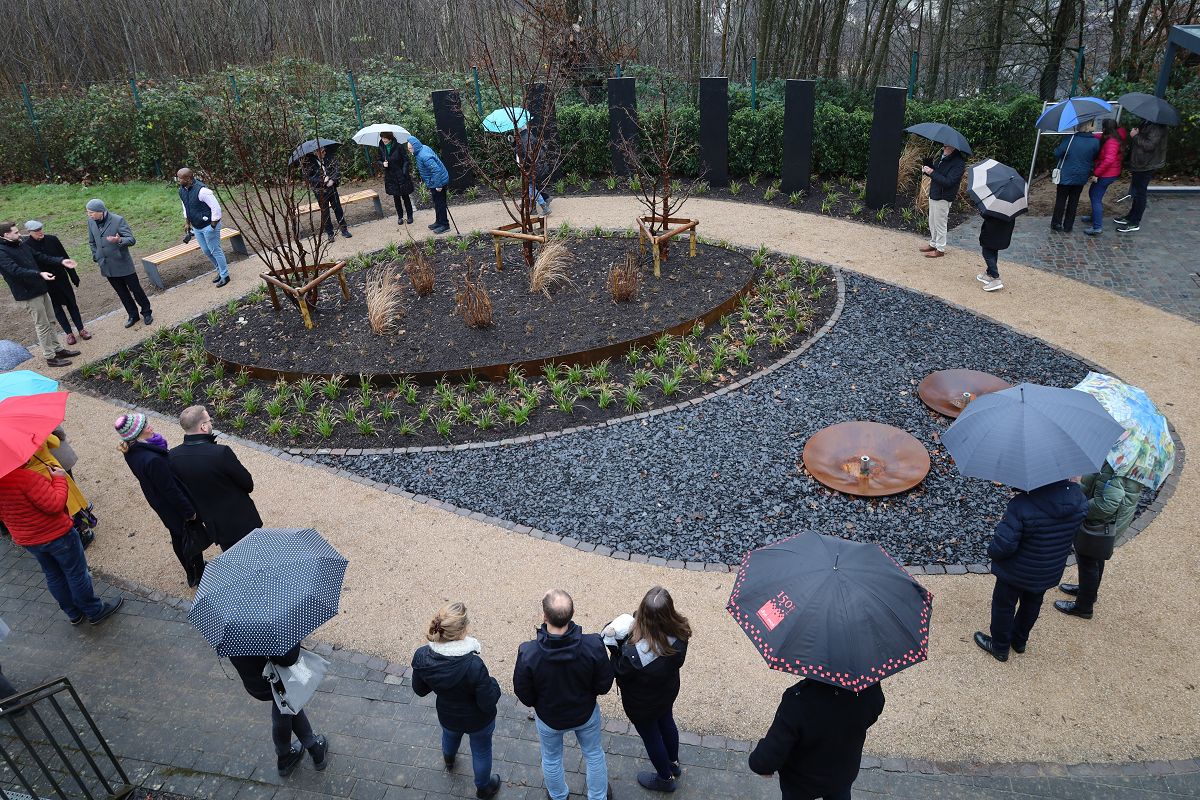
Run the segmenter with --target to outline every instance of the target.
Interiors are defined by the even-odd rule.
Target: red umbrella
[[[63,391],[37,395],[11,397],[0,402],[0,477],[24,465],[45,441],[50,434],[64,419],[68,392]]]

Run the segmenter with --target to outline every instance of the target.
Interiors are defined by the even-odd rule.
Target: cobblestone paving
[[[99,628],[70,626],[46,590],[37,562],[6,540],[0,540],[0,614],[14,631],[0,647],[4,673],[21,689],[64,675],[72,681],[134,782],[148,789],[208,800],[312,800],[323,797],[359,800],[440,800],[475,796],[465,748],[453,773],[442,770],[436,714],[431,701],[413,696],[403,667],[364,654],[316,648],[332,661],[329,675],[309,709],[316,729],[330,737],[333,758],[327,771],[316,773],[308,761],[288,779],[278,778],[269,739],[267,705],[247,697],[228,662],[220,661],[185,620],[185,603],[129,595],[124,609]],[[1200,761],[1109,765],[941,765],[898,759],[867,758],[854,789],[855,798],[908,798],[924,800],[1062,798],[1101,800],[1159,800],[1200,796]],[[676,797],[683,800],[778,799],[777,782],[752,775],[744,766],[749,743],[684,733],[681,760],[685,770]],[[502,701],[494,744],[495,768],[504,781],[501,800],[542,800],[537,733],[523,708],[506,696]],[[652,797],[635,784],[636,771],[648,767],[639,738],[626,732],[625,720],[607,720],[605,742],[616,800]],[[565,760],[574,797],[583,790],[582,756],[568,745]],[[0,723],[0,744],[14,745],[7,723]],[[108,598],[120,591],[98,580],[96,589]],[[0,770],[0,790],[12,787]]]
[[[1200,196],[1167,197],[1153,193],[1139,232],[1130,234],[1118,234],[1110,218],[1106,220],[1103,236],[1091,237],[1084,234],[1085,223],[1078,219],[1071,234],[1052,232],[1049,217],[1023,217],[1018,220],[1011,247],[1000,254],[1000,272],[1004,278],[1004,261],[1014,261],[1107,289],[1141,301],[1200,323],[1200,212]],[[977,215],[949,233],[950,246],[979,251],[978,238],[981,219]],[[1080,214],[1089,213],[1081,202]],[[1110,193],[1123,187],[1113,186]]]

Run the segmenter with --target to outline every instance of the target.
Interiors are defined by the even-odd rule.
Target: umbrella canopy
[[[1175,461],[1175,447],[1167,421],[1144,390],[1103,374],[1090,371],[1086,378],[1073,388],[1095,397],[1104,408],[1127,432],[1107,454],[1106,459],[1116,474],[1129,478],[1152,489],[1158,489],[1173,470]]]
[[[971,148],[965,137],[955,129],[947,125],[940,123],[925,122],[913,125],[904,130],[935,142],[953,147],[966,155],[972,155]]]
[[[0,370],[10,370],[32,358],[32,354],[28,349],[16,342],[2,338],[0,341]]]
[[[1035,128],[1046,131],[1062,132],[1076,127],[1080,124],[1113,112],[1112,105],[1103,99],[1092,97],[1077,97],[1067,99],[1045,109],[1035,124]]]
[[[1024,490],[1030,490],[1062,479],[1097,471],[1109,450],[1123,434],[1123,429],[1093,396],[1080,391],[1023,383],[1012,388],[989,394],[974,400],[940,438],[962,475],[1000,482]]]
[[[353,135],[353,141],[359,145],[370,146],[378,146],[380,142],[380,134],[386,132],[392,132],[395,136],[398,143],[406,143],[411,135],[403,126],[386,123],[377,123],[363,128]]]
[[[860,692],[893,673],[927,659],[932,596],[878,546],[806,532],[748,553],[743,560],[727,608],[771,668]]]
[[[45,441],[54,428],[61,424],[65,417],[65,409],[68,391],[28,396],[16,396],[0,401],[0,477],[24,465]]]
[[[296,163],[306,156],[311,154],[322,148],[332,151],[341,146],[339,141],[327,139],[319,138],[309,140],[296,147],[289,159],[288,163],[291,165]]]
[[[1027,182],[1015,169],[992,159],[988,159],[971,167],[969,175],[969,195],[983,215],[1004,219],[1011,219],[1028,211]]]
[[[336,617],[347,560],[314,529],[288,529],[257,528],[207,565],[188,618],[220,656],[272,656],[285,654],[329,619]]]
[[[0,374],[0,401],[17,396],[28,396],[56,392],[58,388],[58,382],[29,370],[19,370]]]
[[[529,114],[523,107],[506,107],[495,110],[484,119],[482,125],[485,131],[496,133],[506,133],[524,127],[528,122]]]
[[[1135,92],[1121,95],[1118,101],[1123,108],[1149,122],[1157,123],[1170,126],[1176,126],[1180,124],[1180,118],[1176,109],[1163,99],[1147,93]]]

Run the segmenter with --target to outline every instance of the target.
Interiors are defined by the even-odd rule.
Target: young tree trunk
[[[1074,25],[1076,10],[1074,0],[1060,0],[1048,38],[1045,65],[1039,77],[1039,95],[1042,100],[1053,100],[1057,92],[1063,56],[1067,40]]]
[[[942,0],[939,10],[939,15],[926,73],[925,88],[925,96],[932,99],[937,95],[938,83],[941,76],[943,51],[947,42],[952,6],[952,0]]]
[[[1124,47],[1132,4],[1132,0],[1116,0],[1109,25],[1111,32],[1108,65],[1109,73],[1115,75],[1120,74],[1122,65],[1124,61]]]
[[[998,81],[998,73],[1001,60],[1001,53],[1004,46],[1004,35],[1008,17],[1010,0],[992,0],[991,12],[985,44],[984,61],[981,79],[982,88],[989,89],[995,87]]]

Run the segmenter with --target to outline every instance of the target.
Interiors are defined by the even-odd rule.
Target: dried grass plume
[[[560,238],[555,238],[542,246],[530,272],[530,293],[540,292],[550,299],[552,290],[574,285],[567,270],[574,258],[564,241]]]
[[[610,270],[608,281],[609,289],[614,301],[619,303],[632,301],[636,295],[639,281],[639,263],[637,250],[628,250],[623,263],[619,262],[614,264]]]
[[[414,291],[418,297],[423,297],[431,293],[434,287],[434,272],[432,259],[414,242],[409,246],[409,250],[405,264],[405,270],[413,287]]]
[[[372,331],[378,335],[384,335],[395,330],[403,313],[401,306],[403,295],[403,288],[399,281],[395,263],[385,262],[372,268],[366,275],[364,292],[366,303],[368,321]]]
[[[491,326],[493,319],[493,312],[490,296],[482,282],[483,268],[476,268],[474,257],[467,256],[462,289],[456,293],[456,311],[464,320],[467,326],[473,328],[486,328]]]

